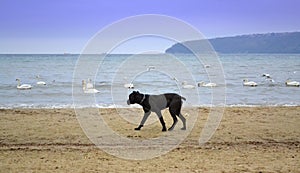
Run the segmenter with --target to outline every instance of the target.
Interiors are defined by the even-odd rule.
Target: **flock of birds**
[[[87,79],[87,81],[83,80],[82,81],[82,88],[83,92],[88,94],[93,93],[100,93],[100,91],[96,89],[95,90],[94,84],[93,84],[91,79]],[[21,84],[20,78],[15,80],[18,82],[17,89],[22,90],[27,90],[32,88],[32,85],[28,84]],[[206,83],[203,81],[197,83],[198,88],[199,87],[215,87],[218,85],[215,83],[211,83],[213,82]],[[243,86],[255,87],[259,85],[257,83],[253,81],[249,81],[248,79],[244,79],[243,82]],[[292,81],[288,79],[285,83],[286,86],[297,87],[299,87],[300,86],[300,82],[296,81]],[[187,89],[193,89],[197,87],[194,85],[189,84],[185,81],[184,81],[180,84],[182,84],[182,88]],[[273,83],[274,83],[274,80],[272,79],[270,74],[265,73],[261,75],[263,76],[261,77],[265,77],[266,79],[267,80]],[[38,85],[47,85],[46,82],[40,80],[40,76],[39,75],[35,77],[38,81],[35,83]],[[124,87],[130,89],[134,89],[134,84],[132,83],[126,83],[125,82]],[[149,71],[155,69],[155,67],[153,66],[149,66],[147,70]],[[171,78],[177,82],[180,82],[175,78]]]
[[[296,81],[291,81],[289,78],[287,81],[286,79],[285,85],[289,87],[298,87],[300,86],[300,82]],[[259,85],[256,82],[252,81],[248,81],[248,79],[244,79],[243,81],[243,85],[246,86],[255,87]],[[272,79],[270,74],[266,73],[265,73],[261,75],[263,76],[261,77],[265,77],[266,79],[267,80],[271,82],[272,83],[274,83],[274,80]]]
[[[27,90],[32,88],[32,85],[28,84],[21,84],[21,80],[20,79],[16,79],[17,83],[18,81],[17,89],[22,90]],[[46,85],[46,82],[42,81],[39,80],[40,78],[39,74],[38,76],[35,77],[38,79],[38,81],[35,83],[38,85]]]
[[[212,83],[212,82],[207,83],[203,81],[199,82],[197,84],[198,87],[216,87],[217,85],[216,83]],[[184,81],[181,83],[182,87],[182,88],[187,89],[193,89],[197,87],[194,85],[189,84],[185,81]],[[172,79],[175,80],[178,82],[179,81],[175,78]]]

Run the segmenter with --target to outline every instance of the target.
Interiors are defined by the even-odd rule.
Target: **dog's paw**
[[[143,126],[144,125],[139,125],[138,127],[133,130],[135,130],[139,131]]]
[[[173,127],[172,127],[167,130],[170,131],[171,131],[175,128]]]
[[[162,129],[163,133],[164,132],[168,130],[165,128]]]
[[[181,130],[186,130],[186,127],[182,127]]]

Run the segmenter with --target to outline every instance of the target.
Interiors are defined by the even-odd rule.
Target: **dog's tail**
[[[182,96],[181,95],[181,99],[185,101],[186,101],[186,98]]]

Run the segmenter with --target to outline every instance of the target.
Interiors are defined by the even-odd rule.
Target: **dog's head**
[[[141,102],[143,98],[143,94],[139,93],[139,91],[134,91],[129,95],[129,99],[127,100],[127,104],[130,105],[131,104],[140,103]]]

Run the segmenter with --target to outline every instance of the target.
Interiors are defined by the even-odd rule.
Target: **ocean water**
[[[144,93],[155,94],[159,94],[169,92],[175,92],[180,94],[187,98],[185,105],[208,106],[223,102],[228,106],[293,106],[300,105],[300,87],[286,87],[284,82],[288,79],[300,81],[300,55],[294,54],[234,54],[218,55],[218,63],[221,65],[217,67],[213,64],[205,64],[211,61],[197,61],[194,55],[177,55],[174,57],[168,54],[142,55],[87,55],[83,56],[77,55],[39,55],[35,54],[17,55],[9,54],[8,55],[0,55],[0,108],[71,108],[76,104],[83,107],[88,107],[92,106],[101,107],[127,107],[126,102],[127,97],[133,90],[137,90]],[[82,93],[81,80],[88,80],[88,78],[92,79],[94,86],[101,93],[91,94]],[[29,84],[33,86],[31,90],[17,90],[17,77],[23,83]],[[217,84],[217,88],[197,87],[199,81],[212,82]],[[246,87],[242,85],[242,81],[246,78],[257,83],[258,87]],[[123,84],[131,82],[135,85],[135,89],[126,89]],[[185,82],[196,87],[192,89],[187,88],[183,88],[182,82]],[[273,82],[261,76],[264,72],[271,75]],[[44,81],[48,84],[44,86],[35,84],[38,81]],[[225,95],[220,96],[219,92],[215,88],[224,91]],[[219,97],[222,100],[218,102],[211,101]]]

